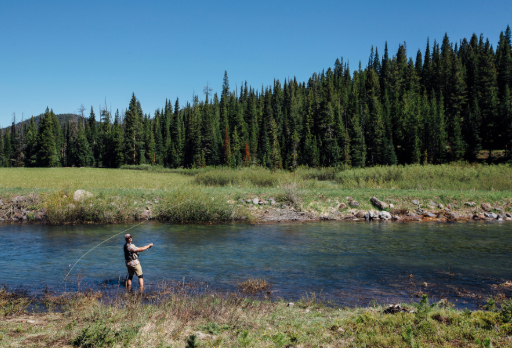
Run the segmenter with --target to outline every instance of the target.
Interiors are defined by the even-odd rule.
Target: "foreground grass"
[[[440,302],[431,306],[425,298],[420,305],[413,304],[403,305],[408,311],[385,315],[383,306],[364,308],[340,308],[324,305],[314,297],[305,298],[291,306],[284,301],[256,300],[234,294],[223,294],[211,293],[200,295],[175,287],[156,293],[143,295],[121,294],[113,301],[102,301],[100,293],[76,293],[53,297],[49,295],[38,301],[4,292],[0,293],[1,300],[0,345],[4,347],[235,347],[501,347],[512,346],[512,303],[504,302],[499,309],[488,311],[464,311],[453,309],[449,303]],[[30,301],[34,302],[45,311],[39,314],[31,313],[25,309]]]
[[[435,166],[398,166],[343,170],[335,168],[312,169],[300,168],[294,172],[268,170],[261,168],[228,169],[224,168],[204,168],[188,170],[145,166],[126,168],[139,170],[83,168],[0,168],[0,198],[7,202],[19,195],[32,195],[31,206],[22,208],[35,212],[44,209],[47,222],[54,224],[71,223],[106,223],[127,222],[149,217],[160,220],[175,222],[224,222],[240,220],[257,221],[267,206],[254,206],[246,201],[256,198],[263,200],[274,198],[279,206],[283,204],[298,211],[311,213],[317,216],[338,213],[341,204],[354,200],[361,204],[356,209],[369,210],[375,209],[369,199],[374,196],[394,205],[395,211],[412,211],[417,207],[410,201],[418,199],[422,208],[431,209],[431,201],[446,206],[450,204],[452,209],[465,214],[481,212],[480,203],[487,202],[505,212],[511,212],[512,167],[504,165],[492,166],[482,165],[455,164]],[[73,192],[79,188],[92,192],[93,197],[76,203],[73,199]],[[464,202],[475,202],[474,206],[465,206]],[[34,214],[29,213],[28,218],[33,220]]]

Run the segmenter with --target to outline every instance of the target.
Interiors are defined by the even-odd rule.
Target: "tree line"
[[[177,98],[174,104],[169,100],[152,115],[144,113],[134,93],[127,109],[114,115],[105,107],[99,109],[99,122],[92,107],[88,117],[76,117],[61,125],[53,111],[47,108],[37,128],[33,119],[22,125],[14,124],[0,135],[0,166],[36,166],[41,167],[78,166],[118,167],[124,164],[150,164],[176,168],[226,165],[232,167],[256,165],[277,169],[293,169],[300,165],[360,167],[378,165],[425,163],[437,164],[460,160],[475,161],[480,150],[509,149],[512,144],[512,62],[511,29],[507,25],[506,32],[501,32],[496,50],[482,34],[453,44],[446,33],[441,43],[427,41],[425,52],[418,50],[414,59],[408,56],[406,44],[399,44],[396,54],[391,55],[386,42],[381,59],[377,48],[372,48],[366,67],[351,72],[348,62],[336,58],[334,67],[311,76],[307,82],[298,82],[295,78],[257,89],[245,84],[231,91],[227,71],[224,76],[220,97],[207,86],[204,100],[196,96],[182,107]]]

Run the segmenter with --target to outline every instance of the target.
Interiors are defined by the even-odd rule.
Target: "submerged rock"
[[[74,202],[81,202],[85,200],[86,199],[93,197],[92,193],[89,192],[84,190],[76,190],[73,195],[73,198]]]

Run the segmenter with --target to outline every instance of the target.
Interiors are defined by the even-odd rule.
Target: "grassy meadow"
[[[273,197],[279,205],[284,204],[298,211],[321,215],[336,211],[339,205],[353,199],[361,203],[358,209],[367,210],[375,209],[369,199],[374,196],[394,205],[394,209],[401,211],[415,209],[410,200],[418,200],[423,207],[429,207],[430,200],[445,205],[451,204],[456,209],[464,209],[468,212],[478,211],[481,203],[488,202],[506,212],[510,211],[512,200],[512,167],[508,165],[490,165],[457,163],[449,165],[419,165],[364,168],[360,169],[324,168],[319,169],[299,168],[295,171],[273,171],[262,168],[229,169],[225,168],[173,169],[148,166],[128,166],[121,169],[79,168],[0,168],[0,196],[5,202],[18,195],[31,195],[35,197],[32,209],[45,209],[48,222],[55,224],[92,222],[99,223],[109,223],[133,221],[144,217],[144,211],[149,211],[152,218],[176,222],[223,222],[241,220],[256,221],[267,206],[253,206],[246,201],[257,197],[263,201]],[[92,193],[93,197],[82,202],[73,202],[73,191],[83,189]],[[465,207],[464,202],[476,202],[474,207]]]
[[[160,292],[143,294],[120,293],[113,299],[102,300],[102,293],[82,292],[60,295],[45,294],[43,298],[31,298],[24,295],[0,291],[0,315],[4,316],[0,324],[0,346],[5,347],[144,347],[152,348],[189,347],[508,347],[512,346],[512,301],[505,300],[498,304],[491,301],[485,310],[477,311],[457,310],[449,303],[441,301],[431,305],[425,296],[420,303],[402,304],[403,312],[386,315],[384,306],[374,305],[363,308],[341,308],[324,304],[314,296],[306,297],[292,305],[282,300],[254,299],[239,293],[221,294],[212,292],[200,294],[176,286],[163,288]],[[30,304],[37,311],[28,310]]]

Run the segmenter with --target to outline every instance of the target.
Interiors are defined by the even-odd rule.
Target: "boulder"
[[[386,211],[383,211],[379,212],[379,218],[386,220],[391,219],[392,217],[390,213]]]
[[[287,208],[287,205],[283,203],[281,206],[281,209],[283,209]]]
[[[498,215],[494,213],[490,212],[492,213],[486,213],[488,212],[484,213],[484,216],[489,218],[496,219],[497,219]]]
[[[347,203],[352,207],[358,207],[360,205],[359,202],[352,200]]]
[[[497,219],[501,221],[506,219],[505,215],[499,214],[501,215],[498,215]]]
[[[360,210],[354,215],[358,218],[363,218],[365,215],[365,213],[361,210]]]
[[[36,221],[43,221],[45,217],[45,214],[43,212],[39,212],[35,214],[34,217]]]
[[[465,202],[464,204],[467,206],[472,206],[470,207],[475,206],[475,202]]]
[[[24,215],[23,216],[22,212],[18,211],[16,212],[15,212],[14,216],[18,219],[22,219]]]
[[[0,218],[0,222],[4,222],[5,220],[6,219]]]
[[[381,201],[377,198],[376,197],[372,197],[370,200],[372,203],[380,209],[383,210],[388,208],[390,206],[386,203]]]
[[[254,198],[252,201],[253,204],[255,205],[259,204],[259,198]]]
[[[437,205],[435,202],[431,201],[429,203],[430,206],[434,207],[438,206]]]
[[[294,307],[294,303],[292,302],[290,302],[290,304],[289,302],[287,306],[290,307]]]
[[[438,208],[441,209],[445,208],[444,207],[444,205],[442,204],[438,204]]]
[[[475,220],[480,220],[480,217],[476,214],[474,215],[473,215],[472,219]]]
[[[417,200],[413,200],[410,202],[416,205],[419,205],[421,203]]]
[[[499,212],[500,213],[504,212],[502,211],[504,210],[500,207],[495,207],[495,211]]]
[[[488,212],[492,210],[492,208],[491,204],[487,203],[482,203],[481,206],[483,210]]]
[[[342,210],[348,207],[347,206],[345,203],[340,203],[338,207],[339,210]]]
[[[508,218],[512,218],[512,215],[511,214],[507,212],[506,215]]]
[[[93,197],[93,196],[90,192],[83,190],[76,190],[73,195],[73,198],[74,202],[82,202],[86,199]]]
[[[143,210],[143,212],[141,214],[141,218],[146,219],[151,219],[151,211],[149,210]]]
[[[14,203],[18,204],[23,202],[27,199],[23,196],[18,196],[12,199],[13,204]]]
[[[390,209],[394,208],[394,205],[390,203],[389,206]]]
[[[457,220],[459,217],[457,213],[455,212],[451,212],[449,215],[450,219],[453,220]]]
[[[430,212],[427,211],[423,213],[424,216],[433,218],[437,217],[436,215]]]

